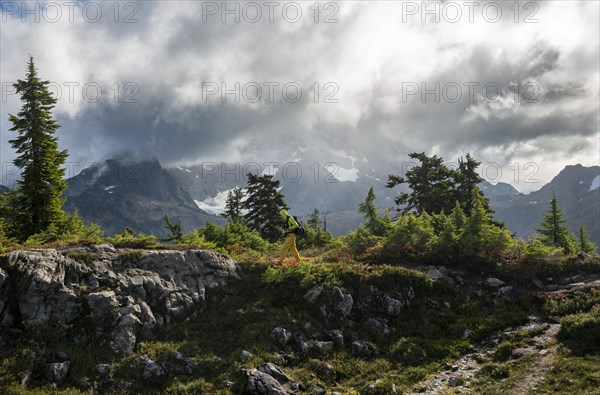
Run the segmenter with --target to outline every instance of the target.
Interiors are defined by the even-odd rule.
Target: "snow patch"
[[[592,182],[590,186],[590,187],[589,191],[593,191],[599,189],[600,187],[600,176],[596,176]]]
[[[222,214],[225,210],[225,207],[228,193],[234,190],[232,189],[221,192],[218,192],[215,197],[208,198],[202,201],[194,200],[194,201],[199,208],[211,214],[218,215]]]
[[[536,201],[529,201],[529,204],[538,204],[538,202]]]
[[[116,187],[117,187],[117,185],[114,185],[106,187],[103,189],[106,191],[108,191]]]

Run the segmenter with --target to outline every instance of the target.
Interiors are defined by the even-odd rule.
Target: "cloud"
[[[481,160],[508,163],[515,159],[545,161],[562,158],[561,167],[576,159],[587,165],[598,164],[599,49],[598,2],[542,2],[537,10],[519,2],[518,24],[510,4],[502,4],[502,17],[498,23],[488,22],[477,8],[472,24],[467,19],[468,11],[462,2],[462,17],[459,23],[422,21],[420,14],[408,16],[403,2],[338,2],[337,8],[320,9],[317,24],[309,3],[302,3],[302,18],[295,24],[282,18],[283,2],[274,12],[274,22],[268,21],[268,11],[263,5],[261,21],[235,23],[231,14],[223,24],[220,16],[207,13],[209,5],[221,6],[221,2],[155,1],[151,2],[120,2],[118,17],[107,3],[102,5],[103,17],[93,24],[81,16],[86,3],[76,7],[73,24],[65,17],[56,23],[21,21],[17,15],[9,15],[4,1],[1,30],[1,79],[3,84],[23,77],[28,52],[33,54],[42,77],[60,84],[63,94],[54,113],[62,126],[59,132],[61,146],[69,149],[72,161],[88,162],[124,149],[151,151],[165,164],[191,163],[209,160],[285,160],[300,146],[319,150],[321,161],[328,162],[328,150],[343,150],[357,157],[367,156],[371,166],[389,171],[411,151],[435,151],[450,160],[468,150]],[[16,113],[21,103],[10,94],[0,113],[0,135],[2,162],[15,157],[8,144],[8,113]],[[434,102],[432,94],[421,100],[421,87],[434,88],[436,83],[452,92],[451,85],[463,88],[460,100]],[[82,97],[82,87],[91,82],[101,85],[103,95],[93,104]],[[493,102],[482,97],[482,87],[490,83],[500,86],[503,95]],[[531,92],[510,90],[514,84],[535,90],[536,103],[523,103]],[[256,86],[260,86],[263,99],[251,104],[243,95],[256,97]],[[222,88],[235,89],[238,82],[238,101],[233,93],[221,100]],[[72,103],[67,94],[69,82],[78,83]],[[296,86],[302,88],[302,97],[296,102],[290,99]],[[217,85],[220,93],[205,96],[202,90]],[[334,12],[339,23],[323,23],[323,19]],[[467,84],[479,83],[470,99]],[[406,88],[416,85],[420,91],[407,96]],[[540,178],[546,182],[553,173],[543,170]],[[527,16],[538,19],[538,23],[522,23]],[[123,23],[126,16],[138,22]],[[436,3],[442,11],[447,3]],[[272,86],[274,97],[266,97]]]

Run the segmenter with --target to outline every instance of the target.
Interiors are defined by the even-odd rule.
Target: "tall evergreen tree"
[[[590,236],[582,223],[579,229],[579,238],[578,243],[579,251],[590,254],[595,253],[596,249],[596,245],[591,241]]]
[[[307,223],[308,227],[312,227],[311,228],[316,230],[320,228],[321,226],[321,222],[322,222],[319,214],[320,214],[317,208],[315,208],[313,212],[309,217]]]
[[[545,213],[539,228],[534,228],[538,234],[541,242],[548,246],[564,248],[567,253],[573,252],[573,248],[572,241],[573,237],[566,225],[562,225],[567,221],[563,217],[563,212],[559,209],[557,200],[554,192],[553,192],[549,207],[549,208]]]
[[[242,219],[242,215],[243,199],[245,196],[244,192],[242,188],[237,187],[232,190],[228,194],[226,202],[225,211],[221,215],[229,219],[229,221],[236,223]]]
[[[392,188],[398,185],[407,183],[411,191],[400,193],[395,199],[395,203],[405,207],[401,210],[404,214],[413,211],[419,214],[423,212],[427,212],[431,214],[438,214],[442,211],[449,212],[452,210],[456,194],[455,184],[455,180],[458,176],[457,172],[449,168],[443,163],[443,159],[435,155],[429,156],[424,153],[417,153],[413,152],[408,155],[413,159],[419,160],[420,164],[412,168],[406,172],[406,177],[394,175],[389,175],[388,180],[387,187]]]
[[[472,191],[476,186],[484,180],[477,172],[477,169],[481,163],[475,159],[467,152],[465,158],[459,158],[458,162],[459,166],[457,171],[455,174],[456,194],[456,198],[461,204],[465,212],[470,213],[472,208]],[[481,194],[480,200],[486,212],[490,214],[494,212],[489,206],[489,199]]]
[[[380,219],[375,206],[374,202],[376,198],[374,190],[374,187],[371,187],[364,202],[360,203],[358,207],[358,212],[364,215],[366,222],[366,227],[370,230],[371,234],[378,235],[379,231],[380,223]]]
[[[13,162],[22,171],[22,179],[18,181],[18,231],[22,240],[46,229],[52,224],[56,224],[65,220],[65,214],[61,208],[64,201],[61,196],[66,187],[63,165],[67,157],[67,151],[59,151],[57,139],[54,135],[59,126],[52,118],[51,112],[57,102],[48,89],[50,82],[41,80],[38,76],[32,55],[30,56],[25,80],[19,80],[13,85],[20,96],[23,103],[21,110],[17,115],[8,115],[13,126],[10,130],[16,132],[18,136],[10,141],[18,156]]]
[[[248,223],[251,229],[258,231],[261,236],[267,240],[274,242],[281,238],[283,234],[281,219],[279,213],[280,209],[288,209],[284,201],[284,196],[279,192],[280,181],[274,180],[272,175],[266,175],[260,176],[248,173],[247,198],[242,207],[248,210],[247,214],[244,216]]]

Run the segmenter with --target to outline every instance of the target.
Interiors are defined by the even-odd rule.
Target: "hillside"
[[[471,393],[512,393],[537,387],[544,393],[584,393],[595,388],[595,354],[575,354],[555,349],[555,337],[565,335],[555,320],[573,310],[562,296],[575,295],[585,310],[598,303],[597,292],[589,289],[600,285],[598,274],[582,273],[576,281],[562,281],[557,293],[532,293],[529,285],[504,285],[500,279],[473,276],[459,268],[429,267],[406,268],[337,264],[302,265],[279,270],[260,263],[237,264],[225,256],[204,251],[162,251],[115,249],[109,245],[63,250],[15,251],[0,257],[0,393],[58,394],[99,392],[104,393],[273,394],[358,394],[441,393],[450,390]],[[575,367],[582,381],[561,381],[561,369]],[[543,362],[557,368],[556,372],[539,367]],[[572,348],[571,337],[562,338]]]

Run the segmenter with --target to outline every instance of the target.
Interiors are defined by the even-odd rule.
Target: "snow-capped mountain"
[[[160,236],[165,234],[163,215],[167,214],[174,221],[181,221],[188,232],[210,221],[216,223],[224,223],[223,218],[213,216],[199,208],[190,196],[160,164],[155,158],[138,162],[127,159],[110,159],[85,169],[76,176],[68,180],[68,187],[65,193],[67,198],[65,207],[69,212],[76,207],[84,220],[99,224],[109,234],[120,232],[126,227]]]

